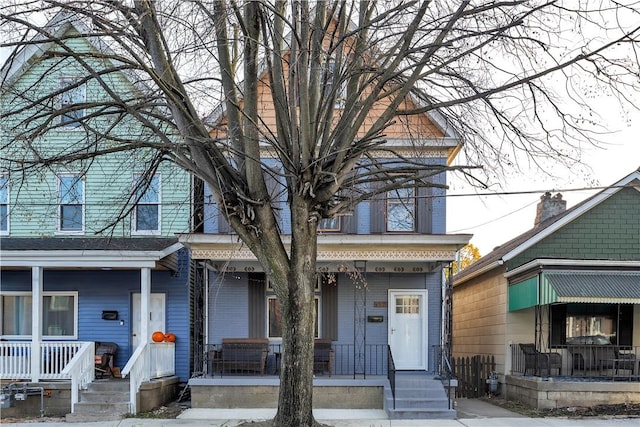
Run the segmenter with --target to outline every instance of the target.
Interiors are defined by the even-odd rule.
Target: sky
[[[519,174],[515,173],[501,181],[503,192],[534,192],[526,194],[502,195],[489,195],[489,191],[477,190],[456,177],[450,178],[447,202],[447,234],[474,234],[470,242],[478,248],[483,257],[496,247],[532,228],[536,213],[536,206],[544,192],[561,193],[569,209],[600,190],[582,191],[568,191],[579,188],[593,188],[595,182],[602,186],[612,185],[634,171],[640,169],[640,113],[637,118],[630,127],[621,130],[614,117],[608,121],[609,129],[616,130],[604,138],[608,143],[606,148],[585,150],[583,162],[593,171],[591,175],[577,174],[571,170],[556,169],[555,173],[559,178],[551,178],[539,171],[534,170]],[[455,196],[459,194],[471,194],[468,196]]]

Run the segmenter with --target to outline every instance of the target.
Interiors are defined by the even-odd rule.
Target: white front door
[[[401,370],[427,370],[427,314],[426,310],[427,290],[389,290],[388,317],[388,339],[396,369]]]
[[[155,331],[160,331],[165,332],[165,293],[150,293],[149,310],[149,335],[147,338],[147,342],[151,342],[151,334]],[[141,307],[141,293],[134,293],[132,297],[132,345],[135,350],[140,342],[141,320],[141,315],[140,311]]]

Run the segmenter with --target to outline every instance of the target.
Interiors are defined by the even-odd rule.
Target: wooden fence
[[[456,389],[456,397],[475,398],[483,396],[487,394],[488,388],[486,381],[489,377],[491,372],[495,371],[495,359],[493,355],[478,355],[470,357],[454,358],[453,365],[454,376],[458,379],[458,386]]]

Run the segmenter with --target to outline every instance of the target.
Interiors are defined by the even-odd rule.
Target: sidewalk
[[[384,410],[352,410],[318,409],[313,412],[319,422],[336,427],[606,427],[638,427],[640,422],[639,418],[579,418],[575,419],[561,418],[529,418],[484,401],[475,399],[457,399],[458,420],[389,420]],[[60,422],[2,423],[1,427],[36,427],[44,425],[54,427],[123,427],[234,427],[247,421],[258,421],[270,419],[275,415],[275,409],[187,409],[176,419],[153,419],[131,418],[115,421],[105,421],[79,424]]]

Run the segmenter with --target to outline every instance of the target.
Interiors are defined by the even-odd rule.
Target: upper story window
[[[42,306],[42,333],[45,338],[70,339],[77,339],[77,322],[78,318],[77,301],[77,292],[44,292]],[[2,316],[1,320],[2,324],[1,331],[3,337],[13,337],[23,339],[29,337],[32,333],[32,294],[27,292],[7,292],[0,296],[0,304]]]
[[[59,77],[59,89],[67,89],[59,95],[59,107],[62,113],[60,116],[60,124],[66,128],[77,128],[81,126],[81,121],[85,114],[84,108],[78,108],[77,105],[85,103],[86,99],[86,88],[85,84],[78,84],[82,79],[78,77]]]
[[[84,183],[80,175],[60,175],[58,178],[58,230],[61,232],[82,232],[84,227]]]
[[[0,175],[0,235],[7,235],[9,232],[9,184],[8,175]]]
[[[324,87],[324,94],[325,98],[335,95],[334,108],[344,108],[347,94],[347,84],[346,80],[339,80],[341,79],[335,58],[329,58],[326,64],[326,83]],[[332,93],[334,89],[334,79],[338,79],[338,87],[335,94]]]
[[[332,218],[325,218],[320,221],[318,227],[318,231],[323,232],[341,232],[341,221],[339,216],[336,216]]]
[[[136,196],[137,203],[133,212],[133,228],[132,232],[136,234],[158,234],[160,230],[160,177],[156,175],[151,178],[148,182],[144,182],[141,175],[135,176]]]
[[[416,192],[415,188],[409,187],[394,190],[387,192],[387,206],[386,211],[387,227],[387,231],[398,232],[411,232],[416,231]]]

